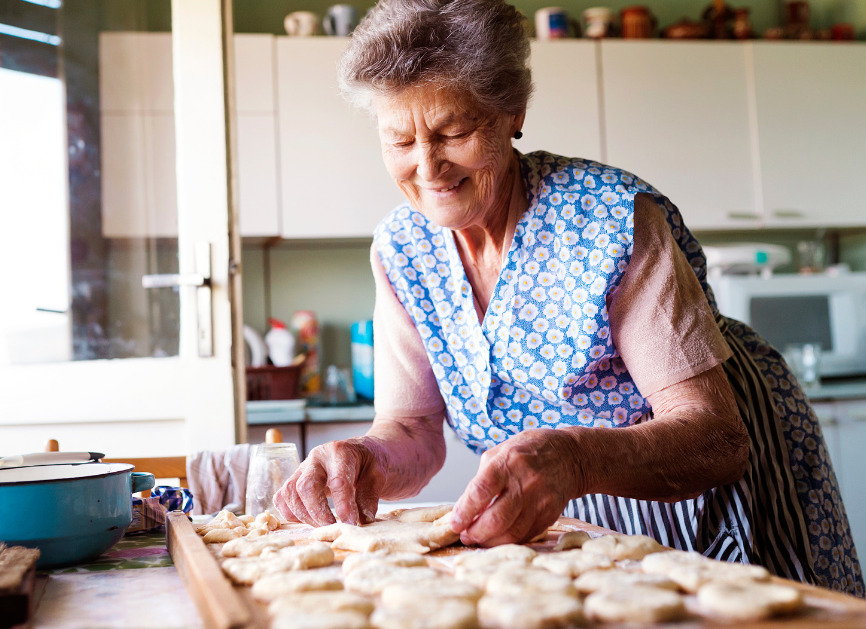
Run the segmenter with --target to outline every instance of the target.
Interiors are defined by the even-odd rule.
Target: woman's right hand
[[[333,441],[319,446],[312,450],[297,470],[274,496],[274,504],[281,515],[288,520],[302,522],[315,526],[334,524],[336,520],[329,507],[327,498],[331,495],[339,521],[355,525],[368,523],[374,520],[385,479],[381,464],[374,451],[375,445],[366,438],[362,437],[341,441]]]

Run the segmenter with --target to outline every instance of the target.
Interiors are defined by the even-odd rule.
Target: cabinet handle
[[[797,210],[785,209],[776,210],[772,213],[776,218],[783,219],[797,219],[804,218],[805,214],[801,211]]]
[[[733,220],[760,220],[760,216],[754,213],[744,212],[728,212],[727,215],[728,219]]]

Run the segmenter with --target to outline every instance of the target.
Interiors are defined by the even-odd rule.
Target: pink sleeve
[[[374,388],[376,413],[400,417],[417,417],[443,411],[445,406],[420,336],[411,318],[396,296],[380,260],[374,245],[371,249],[371,262],[376,288],[376,296],[373,320],[374,324]]]
[[[634,219],[635,223],[633,256],[619,286],[610,298],[608,306],[613,342],[641,394],[646,397],[662,389],[702,373],[727,360],[732,354],[716,323],[699,282],[685,256],[674,240],[661,210],[649,195],[638,194],[635,199]]]

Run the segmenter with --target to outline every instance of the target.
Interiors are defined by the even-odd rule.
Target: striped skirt
[[[749,467],[740,482],[713,489],[694,499],[671,503],[636,500],[598,494],[588,495],[570,502],[564,515],[573,517],[624,533],[647,535],[670,547],[699,552],[715,559],[762,565],[776,575],[864,597],[864,583],[837,482],[816,417],[806,397],[781,355],[751,328],[735,320],[718,317],[719,326],[735,355],[723,364],[751,441]]]

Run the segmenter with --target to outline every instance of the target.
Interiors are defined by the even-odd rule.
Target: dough
[[[682,618],[685,614],[684,598],[676,592],[647,586],[636,585],[625,589],[607,589],[595,592],[589,595],[584,602],[584,610],[587,616],[595,620],[610,622],[629,622],[652,623],[673,621]]]
[[[281,614],[273,617],[270,625],[271,629],[370,629],[367,615],[356,612],[346,611],[344,612],[322,613],[309,612]]]
[[[483,627],[493,629],[555,629],[569,627],[583,623],[584,619],[581,602],[575,597],[553,594],[535,594],[531,596],[510,597],[486,595],[478,603],[478,615]]]
[[[280,525],[279,519],[272,515],[268,509],[257,516],[252,524],[248,525],[252,529],[264,529],[270,531],[276,530]]]
[[[449,526],[437,526],[432,523],[389,521],[378,521],[364,526],[356,526],[340,523],[319,528],[314,531],[313,538],[323,541],[332,541],[332,548],[360,552],[384,549],[390,552],[405,552],[424,553],[453,544],[459,540],[459,535],[452,532]]]
[[[541,554],[534,559],[532,563],[533,567],[544,569],[556,574],[571,578],[575,578],[588,571],[613,568],[614,564],[611,559],[603,555],[591,553],[577,549],[554,553],[547,553]]]
[[[495,574],[502,570],[510,568],[525,568],[528,564],[521,560],[512,560],[496,563],[490,563],[477,567],[458,566],[455,570],[454,575],[456,579],[470,583],[481,589],[486,589],[489,579]]]
[[[251,539],[250,536],[238,538],[230,541],[224,545],[220,552],[221,556],[226,557],[246,557],[259,556],[266,549],[280,549],[285,547],[294,546],[294,541],[287,535],[258,535]]]
[[[381,593],[384,588],[392,584],[444,579],[443,574],[431,568],[421,567],[399,567],[379,564],[362,567],[355,570],[345,577],[345,588],[361,594],[374,595]]]
[[[575,548],[581,548],[584,543],[592,539],[590,535],[584,531],[575,531],[571,532],[567,532],[562,536],[554,547],[554,551],[562,551]]]
[[[285,595],[301,592],[343,590],[343,583],[338,570],[326,569],[303,570],[288,572],[281,572],[268,575],[256,580],[251,590],[254,597],[263,601],[271,601]]]
[[[801,608],[803,603],[802,594],[796,588],[775,584],[753,583],[740,584],[719,582],[706,584],[698,590],[698,600],[702,607],[713,615],[735,620],[757,620],[776,615],[795,612]]]
[[[571,578],[551,573],[545,570],[526,566],[506,568],[497,572],[488,579],[486,587],[488,593],[499,596],[516,597],[537,593],[561,594],[567,596],[575,596],[576,592]]]
[[[334,553],[328,545],[320,543],[316,543],[308,545],[287,547],[276,551],[265,549],[260,557],[234,558],[225,560],[222,564],[223,571],[237,584],[250,585],[262,577],[272,574],[297,570],[303,570],[330,565],[334,559]]]
[[[242,537],[246,531],[245,527],[241,527],[236,529],[226,528],[217,528],[209,530],[204,535],[203,540],[206,544],[217,543],[225,543]]]
[[[265,529],[253,529],[247,534],[246,539],[250,540],[266,536],[268,535],[269,531]]]
[[[379,565],[383,564],[387,565],[403,567],[427,567],[428,563],[426,559],[423,555],[416,553],[396,553],[390,554],[386,549],[377,551],[350,555],[343,560],[342,567],[343,574],[348,574],[360,567],[375,564]]]
[[[375,606],[372,599],[345,591],[306,591],[298,593],[288,593],[275,598],[270,604],[268,610],[271,615],[277,615],[310,612],[321,613],[346,612],[354,612],[368,616],[373,612]]]
[[[630,559],[639,560],[652,553],[658,553],[667,549],[651,538],[643,535],[625,535],[613,534],[584,541],[581,547],[584,551],[606,555],[612,559],[617,560]]]
[[[605,589],[623,590],[639,585],[675,591],[679,588],[676,583],[664,575],[629,572],[614,570],[591,570],[580,575],[574,582],[574,586],[580,593],[589,593]]]
[[[478,617],[474,602],[456,599],[423,599],[415,601],[413,605],[407,607],[387,608],[376,609],[371,618],[371,625],[376,629],[476,629],[478,625]]]
[[[463,566],[467,568],[483,568],[487,566],[499,564],[505,561],[521,561],[528,565],[539,553],[528,547],[515,544],[505,544],[484,551],[469,553],[463,553],[455,557],[454,562],[454,566]]]
[[[255,521],[255,516],[249,515],[242,515],[244,516],[239,516],[239,520],[245,524],[247,527]]]
[[[438,601],[445,599],[456,599],[469,601],[474,603],[482,596],[483,591],[470,583],[453,579],[444,578],[433,580],[393,584],[384,588],[381,593],[382,606],[390,608],[410,607],[427,598]]]
[[[405,510],[399,516],[399,521],[404,522],[434,522],[452,511],[454,505],[450,504],[431,507],[422,507]]]
[[[641,563],[644,572],[654,574],[663,574],[676,583],[685,591],[693,593],[705,584],[712,582],[720,582],[739,583],[745,581],[768,581],[771,574],[762,566],[723,562],[710,559],[696,552],[671,551],[648,556]]]

